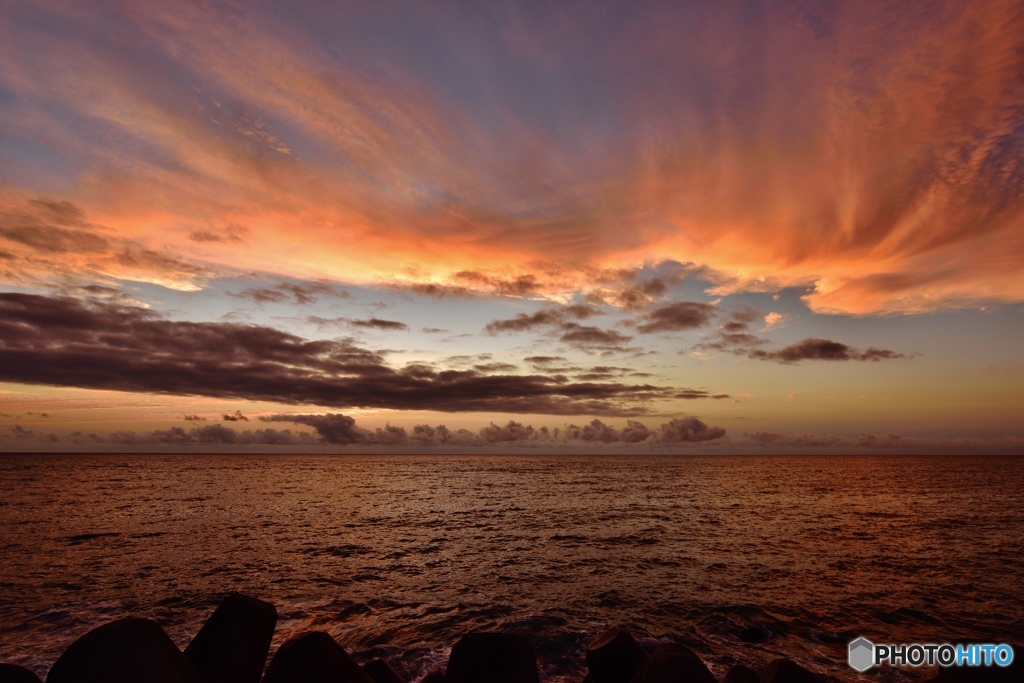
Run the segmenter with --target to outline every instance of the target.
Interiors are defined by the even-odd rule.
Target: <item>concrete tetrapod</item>
[[[18,665],[10,664],[0,664],[0,683],[41,683],[40,679],[31,671]]]
[[[185,650],[184,654],[206,683],[260,683],[277,620],[277,610],[272,604],[239,594],[234,593],[224,599]]]
[[[695,653],[684,645],[670,643],[658,646],[648,657],[643,664],[630,683],[717,683],[715,678]]]
[[[535,656],[532,648],[523,636],[505,633],[485,633],[477,632],[465,635],[452,649],[445,674],[446,683],[540,683]]]
[[[371,677],[375,683],[406,683],[405,679],[385,660],[379,657],[375,657],[364,664],[362,667],[365,673]]]
[[[619,628],[612,628],[598,636],[589,644],[585,655],[590,677],[593,683],[628,683],[642,666],[647,657],[646,653],[628,632]]]
[[[372,678],[366,674],[345,650],[326,632],[313,632],[299,636],[288,641],[279,648],[267,669],[262,683],[374,683]]]
[[[127,618],[106,624],[86,634],[74,642],[53,665],[47,677],[47,683],[203,683],[200,676],[159,625],[147,619]]]

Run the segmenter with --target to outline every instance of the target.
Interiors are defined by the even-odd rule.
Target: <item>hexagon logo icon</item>
[[[865,638],[860,637],[849,643],[848,659],[849,665],[858,672],[863,672],[873,666],[874,652],[874,645]]]

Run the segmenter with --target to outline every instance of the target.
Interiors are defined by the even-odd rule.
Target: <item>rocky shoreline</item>
[[[454,644],[445,670],[435,669],[411,682],[383,658],[374,658],[361,666],[326,632],[306,632],[282,644],[267,666],[266,662],[277,621],[277,611],[273,604],[236,593],[225,598],[183,652],[157,623],[148,619],[126,618],[107,623],[78,638],[58,659],[48,673],[46,683],[285,683],[539,683],[537,661],[530,643],[521,635],[499,632],[471,632]],[[660,644],[649,653],[626,631],[615,627],[597,636],[586,649],[587,673],[581,683],[720,683],[696,653],[679,643]],[[775,659],[759,671],[743,665],[732,666],[721,683],[835,683],[835,678],[805,669],[787,658]],[[1020,664],[1006,669],[942,669],[928,681],[938,683],[999,683],[1024,680]],[[40,679],[30,670],[11,664],[0,664],[0,683],[40,683]]]

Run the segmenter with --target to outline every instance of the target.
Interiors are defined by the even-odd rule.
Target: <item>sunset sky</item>
[[[1024,451],[1024,6],[1017,0],[891,2],[814,0],[671,2],[96,2],[0,0],[0,450],[599,449],[712,452]]]

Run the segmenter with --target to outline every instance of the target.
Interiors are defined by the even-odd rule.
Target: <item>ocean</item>
[[[1006,457],[592,455],[32,455],[0,455],[0,660],[28,666],[41,676],[73,640],[102,623],[128,615],[153,618],[184,648],[223,596],[235,590],[274,603],[280,613],[273,648],[306,629],[328,631],[360,661],[383,655],[411,679],[444,662],[451,647],[466,631],[498,629],[523,633],[535,647],[543,680],[579,682],[587,643],[608,626],[624,626],[647,647],[669,640],[687,643],[719,677],[735,662],[758,666],[782,655],[844,682],[862,679],[846,665],[847,643],[860,635],[877,643],[1024,642],[1024,458]],[[874,669],[875,681],[921,680],[930,669]]]

